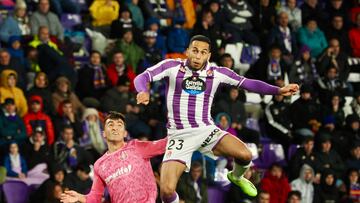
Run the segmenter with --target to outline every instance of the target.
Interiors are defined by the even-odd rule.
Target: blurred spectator
[[[119,19],[116,19],[111,22],[110,38],[121,38],[122,33],[127,29],[131,29],[136,33],[137,30],[132,19],[131,13],[129,9],[125,6],[122,9],[121,7]]]
[[[33,47],[37,48],[38,54],[38,62],[41,69],[44,72],[48,75],[50,81],[55,80],[60,75],[64,75],[69,78],[72,84],[76,84],[77,78],[76,72],[66,57],[58,47],[55,43],[51,42],[49,31],[49,28],[44,26],[40,26],[37,37],[35,37],[33,41],[31,41],[29,45]]]
[[[343,133],[346,134],[346,135],[352,143],[360,141],[360,128],[359,130],[360,124],[360,120],[358,115],[356,114],[350,114],[352,115],[348,115],[345,120],[346,122],[346,124],[343,129],[344,129]]]
[[[97,110],[94,108],[86,108],[83,114],[82,120],[82,124],[83,134],[79,139],[79,143],[81,147],[82,147],[88,151],[93,155],[94,160],[98,159],[105,151],[107,148],[105,141],[102,135],[103,127],[99,118],[99,114]]]
[[[282,144],[286,152],[292,139],[291,130],[292,123],[291,122],[288,118],[290,105],[284,102],[284,96],[280,95],[274,95],[273,98],[271,102],[269,102],[265,108],[265,114],[267,122],[266,126],[266,130],[269,137],[276,142]]]
[[[319,95],[320,102],[323,104],[327,104],[332,100],[331,96],[335,93],[337,93],[342,96],[350,94],[349,93],[349,89],[346,83],[339,78],[339,72],[337,68],[333,65],[331,65],[327,70],[326,75],[318,79],[317,84]]]
[[[173,11],[169,9],[166,1],[164,0],[158,0],[160,1],[152,0],[146,0],[143,2],[144,6],[144,12],[145,10],[144,17],[147,18],[155,18],[159,20],[159,26],[161,22],[162,27],[163,26],[167,26],[167,20],[172,18],[174,14],[173,15]]]
[[[155,18],[150,18],[146,20],[145,25],[145,29],[153,31],[157,33],[156,41],[155,46],[157,49],[162,50],[163,54],[165,55],[167,52],[166,42],[166,38],[161,32],[160,28],[160,24],[159,19]]]
[[[259,135],[255,130],[249,129],[246,125],[246,119],[247,119],[245,111],[245,107],[243,102],[239,100],[239,90],[235,87],[231,87],[229,93],[220,100],[216,103],[216,108],[214,108],[215,115],[218,113],[224,112],[228,114],[230,117],[232,124],[231,122],[231,127],[235,129],[237,132],[237,134],[241,140],[245,142],[258,144],[259,142]]]
[[[282,54],[282,57],[287,64],[292,64],[295,56],[297,56],[298,49],[297,46],[296,36],[295,32],[292,31],[289,26],[289,21],[288,14],[285,12],[280,12],[278,15],[278,24],[271,29],[269,33],[269,36],[267,41],[268,45],[276,44],[280,46]]]
[[[260,45],[266,44],[267,39],[271,29],[275,26],[276,20],[276,12],[275,8],[271,3],[270,5],[270,0],[259,0],[261,1],[256,1],[253,4],[254,11],[254,15],[252,19],[252,24],[254,25],[254,29],[255,33],[259,36],[260,40]],[[257,45],[259,44],[254,44]],[[266,47],[261,47],[264,48]]]
[[[346,165],[347,169],[349,169],[353,168],[357,170],[360,170],[360,144],[357,140],[356,142],[352,144],[351,150],[350,152],[350,156],[346,161]]]
[[[74,190],[77,192],[84,194],[88,193],[90,191],[92,184],[93,181],[91,179],[89,175],[90,171],[90,167],[87,165],[80,165],[76,167],[76,171],[75,171],[68,175],[64,182],[64,183],[70,190]]]
[[[74,140],[74,131],[72,127],[70,126],[64,126],[61,132],[61,139],[54,144],[54,152],[53,150],[54,161],[62,166],[67,172],[68,173],[72,172],[76,167],[77,165],[86,164],[90,163],[90,158],[85,150],[77,144]]]
[[[285,12],[288,14],[289,22],[291,28],[293,32],[296,32],[302,25],[302,15],[301,11],[297,6],[297,0],[286,0],[286,5],[281,7],[278,13]]]
[[[270,193],[266,191],[260,191],[257,199],[256,203],[270,203]]]
[[[328,20],[332,18],[335,15],[342,16],[342,17],[344,21],[345,25],[349,25],[348,9],[346,6],[346,5],[343,0],[329,0],[327,4],[325,9],[324,10],[328,15],[329,17],[327,18]]]
[[[106,71],[108,79],[110,80],[111,86],[116,86],[119,80],[122,76],[126,76],[130,81],[130,91],[134,91],[135,90],[134,85],[135,73],[132,71],[134,70],[131,66],[124,63],[124,56],[122,52],[120,51],[114,51],[112,59],[112,63],[107,67]]]
[[[214,18],[214,22],[216,25],[221,26],[223,18],[222,5],[221,7],[220,1],[216,0],[210,0],[205,6],[203,9],[203,11],[209,10],[212,14]]]
[[[166,0],[166,2],[168,6],[169,9],[173,11],[173,16],[172,20],[175,20],[175,18],[179,18],[179,17],[184,19],[184,23],[183,28],[189,30],[193,29],[193,27],[197,19],[196,16],[195,6],[192,0],[180,0],[182,1],[174,0]]]
[[[27,47],[25,55],[26,59],[26,67],[28,70],[27,74],[29,80],[29,77],[32,78],[34,77],[34,73],[37,73],[41,71],[38,61],[38,53],[37,48],[31,47]],[[30,82],[32,82],[31,78],[29,82],[28,80],[28,85],[27,88],[31,87],[31,85],[29,85]]]
[[[300,91],[300,98],[293,102],[290,106],[290,118],[293,125],[293,129],[297,132],[294,132],[302,136],[313,135],[313,133],[309,130],[318,130],[318,125],[321,120],[320,116],[320,107],[312,97],[313,91],[311,86],[307,85],[302,85]]]
[[[189,42],[190,38],[188,32],[183,28],[182,27],[184,23],[184,19],[178,18],[174,18],[172,24],[172,26],[169,31],[167,38],[167,44],[168,52],[171,53],[177,53],[181,54],[185,52]]]
[[[262,80],[272,84],[274,84],[276,80],[281,79],[283,79],[285,74],[288,70],[288,66],[287,65],[283,59],[281,49],[280,47],[276,45],[272,45],[268,53],[270,54],[263,54],[260,58],[255,64],[251,66],[251,68],[247,71],[246,76],[250,78],[254,78]]]
[[[105,36],[108,36],[110,29],[111,22],[117,19],[119,15],[119,12],[120,6],[118,2],[114,0],[94,0],[89,8],[90,13],[93,20],[92,19],[92,24],[94,28],[98,31],[102,32]]]
[[[326,14],[322,9],[320,4],[318,0],[305,0],[303,4],[301,5],[302,19],[303,26],[309,18],[313,18],[318,24],[320,28],[323,28],[325,23]]]
[[[119,77],[118,81],[116,86],[111,89],[107,90],[107,91],[101,99],[101,105],[102,109],[104,112],[115,111],[120,112],[125,114],[127,112],[129,101],[130,103],[131,96],[129,93],[129,89],[130,83],[129,78],[124,75]]]
[[[231,55],[229,53],[225,53],[221,55],[220,60],[220,66],[226,67],[233,70],[234,68],[234,62],[235,62]]]
[[[10,36],[17,35],[15,36],[20,36],[29,35],[30,33],[30,26],[28,17],[26,13],[26,9],[27,7],[25,2],[21,0],[16,2],[14,13],[8,16],[2,23],[0,27],[0,40],[3,42],[7,43],[9,40]]]
[[[344,171],[345,167],[341,158],[337,152],[335,150],[331,149],[332,145],[331,138],[329,134],[325,133],[321,133],[317,136],[319,136],[320,149],[318,153],[316,155],[316,165],[319,167],[317,172],[323,174],[326,170],[331,169],[336,176],[341,176],[341,175]]]
[[[61,102],[65,100],[70,100],[73,106],[73,111],[76,113],[81,114],[82,112],[85,108],[78,98],[76,94],[72,92],[71,85],[70,81],[66,77],[62,76],[58,78],[57,78],[55,82],[56,85],[54,93],[52,95],[52,101],[54,105],[56,111],[58,112],[60,109],[59,107]]]
[[[19,116],[22,117],[27,113],[28,109],[27,103],[26,99],[22,90],[16,86],[18,79],[18,74],[13,70],[6,69],[1,72],[0,77],[1,81],[0,82],[0,100],[2,104],[7,98],[13,98],[16,106],[16,110]]]
[[[294,191],[289,192],[287,200],[287,203],[299,203],[303,201],[301,192],[300,192],[296,190]]]
[[[41,127],[37,127],[32,134],[24,144],[21,148],[21,151],[26,161],[27,165],[30,170],[34,168],[37,165],[42,163],[49,164],[50,159],[49,148],[46,144],[45,132],[44,131]]]
[[[38,10],[33,13],[30,19],[31,31],[32,34],[35,35],[38,33],[40,27],[44,26],[48,28],[49,28],[50,34],[57,37],[58,39],[63,40],[64,37],[64,33],[63,28],[59,20],[58,16],[49,10],[50,8],[49,0],[39,0],[38,6]]]
[[[289,79],[291,83],[295,83],[300,85],[303,84],[312,85],[318,79],[319,75],[318,75],[315,63],[315,59],[310,56],[310,49],[307,45],[303,45],[300,50],[300,57],[297,59],[295,61],[290,69]]]
[[[34,85],[31,89],[27,91],[27,97],[29,98],[34,95],[37,95],[41,97],[43,102],[43,112],[51,116],[56,113],[53,105],[51,92],[49,88],[49,81],[46,74],[43,72],[38,72],[35,77],[34,80]]]
[[[299,29],[298,32],[298,40],[301,46],[303,45],[307,45],[311,50],[311,56],[314,57],[318,57],[328,45],[324,34],[323,31],[318,28],[318,22],[313,18],[309,18],[303,22],[307,23]],[[310,1],[318,1],[316,0],[307,0]]]
[[[314,139],[311,137],[307,137],[303,142],[302,147],[297,149],[297,150],[289,162],[290,170],[289,169],[290,175],[291,181],[299,176],[301,167],[305,164],[309,166],[316,171],[317,169],[316,162],[316,158],[314,150]]]
[[[328,202],[335,203],[339,201],[339,192],[336,186],[336,181],[337,181],[335,173],[330,170],[326,170],[321,176],[321,181],[319,186],[315,187],[315,192],[314,199],[313,203],[321,203]]]
[[[29,105],[30,109],[28,113],[25,115],[23,119],[26,127],[26,131],[29,138],[35,132],[36,128],[39,128],[44,129],[47,144],[50,146],[54,143],[55,139],[54,130],[53,124],[49,116],[43,112],[43,101],[41,97],[37,95],[34,95],[29,98]]]
[[[60,103],[58,113],[54,120],[55,131],[57,132],[56,138],[57,137],[59,137],[60,133],[58,132],[61,132],[65,126],[69,126],[70,125],[74,129],[75,137],[78,138],[83,135],[82,127],[81,122],[79,119],[79,115],[74,111],[73,104],[70,100],[65,100]]]
[[[21,38],[22,37],[13,35],[14,36],[10,36],[8,43],[9,48],[7,49],[12,58],[14,58],[19,61],[22,65],[25,65],[25,56],[24,51],[21,44]]]
[[[345,122],[345,113],[343,109],[345,100],[341,97],[341,95],[335,92],[331,97],[330,101],[327,102],[325,107],[324,110],[325,115],[325,119],[328,117],[333,117],[335,126],[337,129],[341,129]]]
[[[27,175],[28,170],[26,162],[24,158],[19,152],[19,148],[17,143],[14,142],[10,144],[9,149],[9,153],[4,159],[4,165],[7,171],[7,176],[21,179],[25,179]]]
[[[115,46],[116,50],[120,50],[123,54],[125,59],[125,64],[131,65],[131,66],[136,74],[137,70],[139,61],[144,58],[144,52],[133,40],[133,33],[131,29],[125,29],[123,33],[122,34],[122,38],[118,39]]]
[[[305,203],[309,203],[313,202],[314,190],[313,181],[315,174],[314,170],[309,165],[305,164],[301,167],[299,177],[291,182],[291,188],[293,191],[295,190],[300,192],[300,200],[302,200],[301,202]]]
[[[6,69],[8,69],[16,71],[18,79],[17,81],[20,88],[25,90],[26,84],[26,76],[25,71],[26,73],[25,67],[18,59],[11,57],[11,56],[8,50],[3,49],[1,50],[0,51],[0,72]]]
[[[261,180],[261,184],[260,189],[269,192],[270,196],[270,203],[273,203],[286,202],[286,201],[288,194],[291,190],[288,180],[282,167],[281,166],[277,164],[273,164],[270,168],[265,174],[264,178]]]
[[[62,14],[79,14],[81,9],[79,4],[77,1],[65,0],[50,0],[51,10],[55,13],[56,13],[60,18]]]
[[[46,193],[47,198],[45,199],[44,203],[61,203],[60,201],[61,195],[64,191],[60,184],[51,184],[47,191],[47,195]]]
[[[3,108],[0,115],[0,137],[1,135],[0,144],[2,146],[4,146],[8,144],[13,141],[15,141],[20,144],[25,141],[26,137],[26,133],[25,126],[21,118],[17,115],[16,110],[15,102],[14,99],[10,98],[6,98],[4,102],[2,104]]]
[[[358,114],[356,115],[360,116],[360,92],[355,92],[354,96],[351,103],[350,104],[351,107],[354,114]]]
[[[253,26],[250,19],[254,16],[254,10],[250,5],[247,0],[227,0],[222,10],[224,17],[222,22],[224,27],[222,32],[230,33],[228,41],[232,43],[240,42],[244,41],[247,43],[254,45],[258,45],[259,41],[258,37],[252,32]]]
[[[345,27],[344,22],[344,17],[340,15],[336,14],[332,15],[331,24],[329,27],[326,31],[326,33],[325,33],[328,40],[329,41],[334,38],[338,39],[340,46],[340,50],[346,54],[346,55],[350,55],[351,53],[350,41],[349,38],[348,31]]]
[[[131,13],[132,19],[135,25],[138,29],[143,30],[144,28],[144,19],[142,11],[138,5],[139,4],[139,0],[133,0],[126,2],[126,4]]]
[[[98,99],[100,99],[105,90],[107,89],[108,81],[106,74],[106,69],[104,64],[102,64],[101,60],[101,56],[100,52],[96,51],[92,51],[90,55],[90,59],[89,63],[85,64],[79,71],[78,69],[78,75],[81,76],[81,80],[78,80],[78,82],[76,86],[76,92],[80,99],[82,99],[86,97],[92,97]]]
[[[149,30],[148,30],[143,33],[144,40],[143,45],[143,49],[145,53],[144,58],[140,64],[138,69],[137,72],[138,74],[143,72],[144,71],[148,68],[156,64],[161,61],[164,57],[165,56],[163,51],[157,48],[156,47],[156,41],[157,33],[153,31]]]
[[[237,136],[237,133],[234,128],[231,127],[231,123],[232,124],[230,116],[226,113],[220,113],[216,116],[215,121],[216,124],[221,130],[226,131],[231,134],[235,136]]]
[[[217,61],[219,58],[218,50],[219,46],[218,41],[221,41],[220,36],[220,31],[219,24],[216,24],[213,14],[210,10],[203,10],[201,14],[201,20],[197,21],[194,28],[192,32],[192,35],[203,35],[211,39],[211,61]]]
[[[346,189],[346,194],[344,199],[345,199],[349,202],[357,203],[360,202],[360,189],[359,178],[359,174],[358,169],[349,169],[347,173],[344,181]]]
[[[360,13],[358,13],[356,17],[356,27],[350,29],[349,33],[349,37],[350,43],[352,50],[352,55],[355,57],[360,57],[360,23]]]
[[[208,201],[207,186],[205,181],[202,177],[202,165],[198,162],[193,162],[190,169],[190,173],[184,173],[182,177],[180,179],[176,190],[179,195],[179,198],[187,203],[207,203]]]
[[[343,50],[340,49],[341,45],[338,39],[332,38],[329,42],[329,46],[325,52],[320,56],[319,61],[318,67],[319,73],[323,76],[325,76],[327,71],[330,66],[333,66],[337,68],[338,75],[339,79],[343,82],[347,82],[348,76],[349,76],[350,68],[347,61],[348,57]]]
[[[65,183],[64,184],[65,176],[66,175],[64,170],[60,165],[56,164],[55,164],[50,168],[49,172],[50,176],[46,181],[41,184],[39,188],[35,191],[30,198],[30,199],[32,203],[39,202],[44,202],[47,197],[48,192],[51,188],[52,185],[58,184],[62,186],[65,190],[67,187]]]

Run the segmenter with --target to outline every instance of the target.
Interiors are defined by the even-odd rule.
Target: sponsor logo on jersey
[[[182,87],[184,91],[192,95],[196,95],[201,93],[205,91],[206,87],[206,84],[203,80],[196,76],[193,76],[189,77],[184,80],[183,79]]]
[[[105,179],[105,181],[107,184],[113,180],[123,175],[126,175],[130,173],[132,168],[132,165],[130,164],[127,166],[126,166],[119,168],[113,173]]]
[[[210,134],[205,140],[202,144],[201,147],[204,147],[208,145],[211,141],[214,136],[218,136],[220,134],[218,134],[220,131],[221,130],[217,128],[213,130]]]

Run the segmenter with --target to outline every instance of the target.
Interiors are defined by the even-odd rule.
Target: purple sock
[[[164,203],[171,203],[176,202],[177,198],[178,200],[178,195],[175,191],[171,196],[167,197],[164,197],[163,195],[162,199]]]

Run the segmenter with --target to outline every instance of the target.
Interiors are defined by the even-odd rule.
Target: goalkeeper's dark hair
[[[122,120],[124,123],[125,125],[125,116],[121,113],[114,111],[110,111],[108,115],[105,117],[104,122],[105,124],[106,122],[106,121],[110,119],[113,120]]]

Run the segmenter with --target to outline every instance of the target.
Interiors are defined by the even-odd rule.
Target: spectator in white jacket
[[[313,182],[314,176],[314,170],[309,165],[305,164],[304,164],[301,169],[300,172],[300,176],[296,179],[291,182],[291,188],[293,191],[296,190],[301,192],[301,202],[304,203],[309,203],[313,202],[314,190]]]

